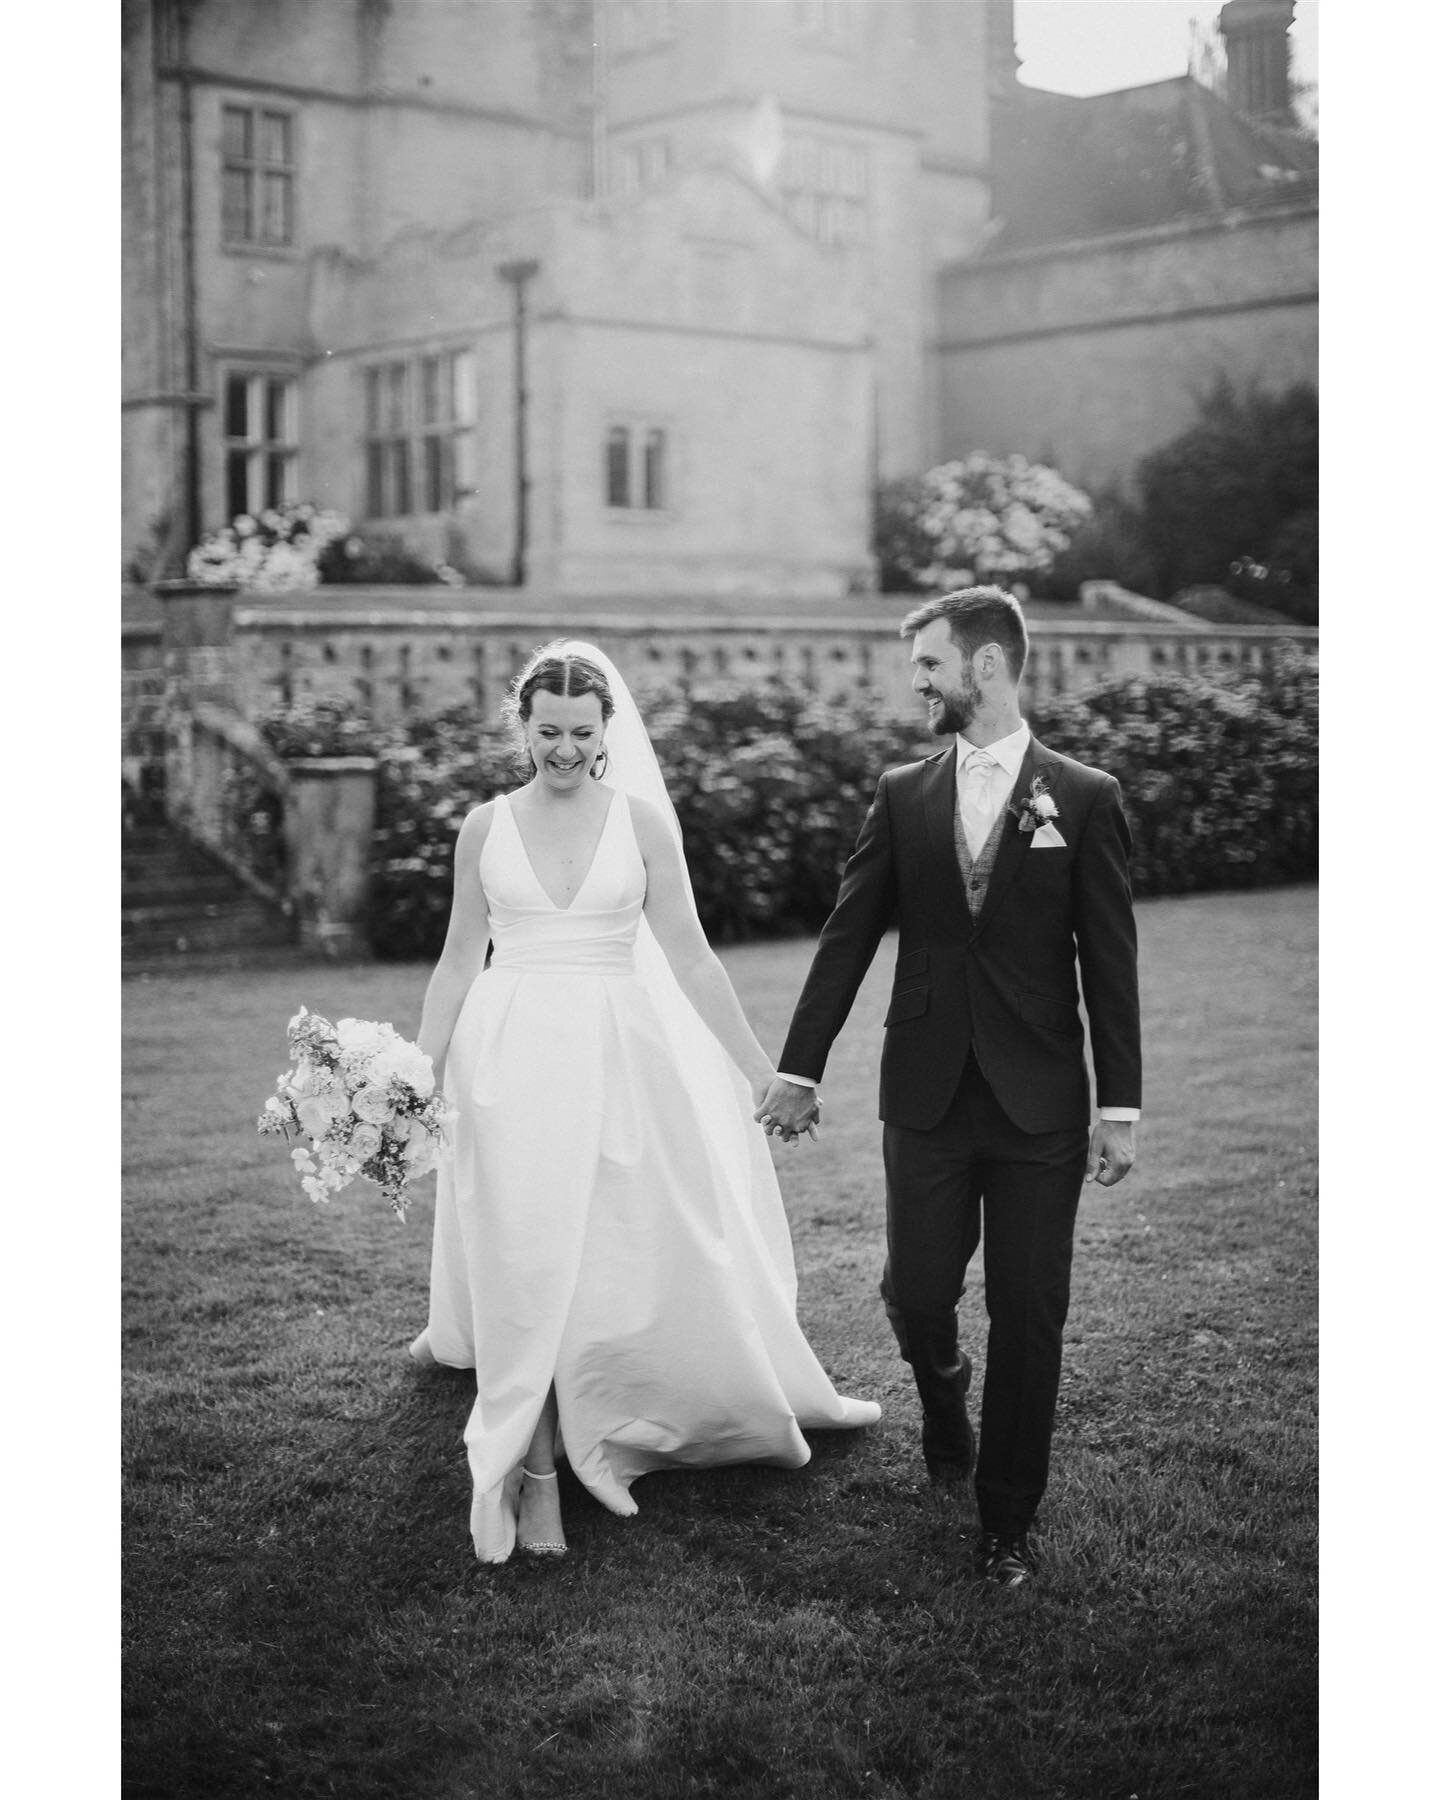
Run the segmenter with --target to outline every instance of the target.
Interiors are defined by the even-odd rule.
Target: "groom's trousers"
[[[1088,1153],[1088,1127],[1036,1134],[1022,1132],[1001,1109],[972,1052],[952,1104],[936,1128],[920,1131],[885,1125],[888,1255],[881,1290],[903,1356],[909,1361],[926,1415],[928,1439],[945,1456],[946,1417],[957,1403],[957,1307],[969,1261],[982,1237],[985,1296],[989,1324],[975,1489],[982,1530],[1008,1535],[1027,1531],[1045,1490],[1067,1312],[1074,1226]]]

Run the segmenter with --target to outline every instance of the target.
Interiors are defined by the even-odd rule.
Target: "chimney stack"
[[[1278,125],[1292,125],[1289,30],[1294,14],[1294,0],[1228,0],[1219,13],[1218,25],[1225,42],[1227,64],[1226,99],[1236,111],[1255,120]]]

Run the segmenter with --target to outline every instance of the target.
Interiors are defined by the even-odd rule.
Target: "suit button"
[[[972,878],[970,885],[972,889],[978,889],[981,884],[979,878]]]

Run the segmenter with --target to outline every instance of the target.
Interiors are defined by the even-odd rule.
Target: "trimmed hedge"
[[[1207,680],[1172,675],[1108,680],[1077,695],[1032,704],[1029,722],[1045,744],[1117,776],[1135,839],[1132,875],[1137,896],[1314,880],[1318,869],[1318,670],[1315,657],[1285,646],[1269,670]],[[697,907],[715,941],[813,931],[824,921],[881,771],[936,749],[915,718],[890,715],[867,698],[829,704],[774,684],[756,689],[717,683],[645,698],[646,719],[682,825]],[[261,723],[275,748],[309,755],[366,749],[381,759],[369,929],[377,956],[430,959],[441,949],[449,910],[455,833],[469,808],[521,782],[508,737],[459,708],[378,734],[346,707],[330,705],[323,720],[292,708]]]

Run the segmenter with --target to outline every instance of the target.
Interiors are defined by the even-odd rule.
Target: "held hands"
[[[802,1133],[816,1139],[822,1101],[816,1089],[786,1081],[777,1076],[765,1087],[757,1083],[752,1090],[757,1101],[754,1117],[763,1127],[767,1135],[778,1136],[784,1143],[793,1143]]]
[[[1123,1180],[1136,1159],[1135,1132],[1134,1122],[1100,1119],[1092,1129],[1085,1178],[1086,1182],[1097,1181],[1102,1186],[1113,1186]]]

